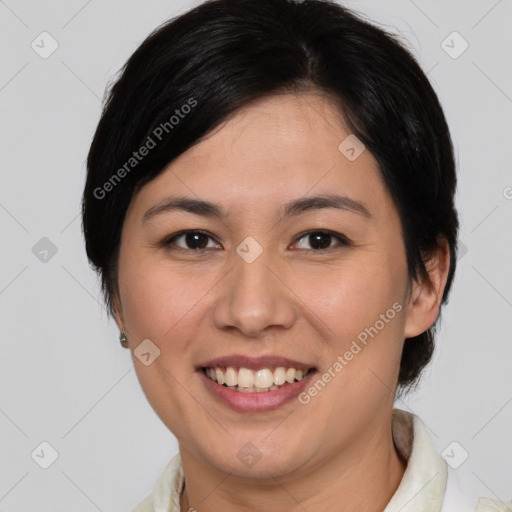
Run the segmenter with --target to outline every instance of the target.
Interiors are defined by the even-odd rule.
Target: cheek
[[[302,273],[306,278],[297,279],[294,287],[306,306],[312,310],[318,319],[318,323],[324,325],[323,331],[333,348],[341,349],[367,328],[379,321],[381,315],[386,315],[386,320],[390,317],[394,320],[401,317],[397,309],[405,309],[403,303],[406,275],[401,266],[393,263],[391,259],[382,259],[382,253],[377,261],[371,261],[374,258],[361,256],[326,269],[318,267],[316,271],[312,269]],[[391,322],[387,322],[385,330],[390,331]],[[396,303],[401,303],[401,308],[392,306]],[[394,327],[399,328],[401,322],[393,322],[399,324]]]
[[[324,372],[336,375],[327,393],[323,394],[318,404],[323,403],[323,408],[335,415],[346,410],[374,410],[390,399],[399,369],[403,338],[405,307],[404,301],[407,282],[407,269],[399,254],[386,254],[380,251],[373,253],[364,253],[333,268],[328,272],[318,270],[316,275],[309,275],[298,295],[304,293],[308,305],[328,328],[324,328],[320,349],[326,352]]]
[[[190,267],[175,268],[168,260],[141,255],[139,258],[135,257],[121,260],[119,278],[122,304],[128,330],[139,339],[147,338],[154,339],[159,346],[165,346],[171,338],[173,351],[180,350],[181,344],[186,342],[186,334],[197,321],[197,317],[205,314],[204,309],[208,292],[214,284],[213,277]]]
[[[190,361],[191,340],[200,319],[205,317],[205,297],[213,285],[209,278],[193,271],[179,270],[163,259],[149,256],[141,251],[138,255],[134,252],[130,257],[120,258],[119,281],[124,314],[129,334],[134,341],[132,351],[134,365],[140,385],[149,403],[155,412],[171,431],[185,438],[188,434],[182,431],[185,418],[193,411],[194,405],[187,394],[183,392],[193,371]],[[133,352],[141,341],[149,338],[161,350],[159,355],[148,367],[141,363]]]
[[[351,420],[354,430],[362,417],[370,419],[375,412],[393,399],[393,391],[398,374],[403,340],[404,314],[403,293],[406,275],[401,269],[382,265],[348,265],[344,268],[340,268],[326,276],[320,273],[316,277],[315,291],[309,293],[309,306],[329,329],[324,329],[319,351],[325,351],[324,365],[320,373],[320,378],[327,373],[330,380],[325,392],[319,393],[319,400],[312,405],[319,418],[325,417],[325,423],[333,426],[332,439],[336,438],[336,430],[340,424],[332,418],[345,417],[348,410],[356,414],[345,427],[350,431]],[[310,388],[305,391],[316,397],[316,390]]]

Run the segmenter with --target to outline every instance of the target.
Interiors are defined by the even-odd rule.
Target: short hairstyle
[[[167,21],[148,36],[124,65],[114,83],[108,88],[102,114],[87,157],[87,176],[82,201],[82,224],[88,257],[94,269],[101,274],[102,291],[111,316],[119,296],[118,263],[121,233],[126,212],[132,198],[142,186],[157,176],[166,166],[239,109],[253,100],[277,94],[317,91],[327,94],[336,101],[345,124],[364,144],[377,161],[381,175],[400,216],[410,279],[427,278],[426,262],[443,237],[450,247],[450,266],[442,303],[446,302],[456,266],[458,219],[454,204],[456,176],[452,142],[444,114],[436,93],[410,51],[403,46],[398,37],[371,24],[353,12],[330,0],[208,0],[182,15]],[[434,325],[430,329],[404,342],[398,381],[400,392],[411,389],[434,352]]]

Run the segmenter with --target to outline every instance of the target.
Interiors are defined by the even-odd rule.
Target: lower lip
[[[217,400],[235,410],[241,412],[262,412],[274,410],[279,408],[299,395],[309,383],[317,371],[312,371],[300,381],[286,384],[275,390],[271,391],[246,393],[233,390],[225,386],[221,385],[207,377],[202,370],[198,370],[199,376],[208,390]]]

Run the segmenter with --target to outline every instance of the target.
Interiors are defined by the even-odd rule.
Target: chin
[[[206,456],[210,463],[221,471],[238,478],[260,479],[279,478],[303,468],[309,457],[300,446],[304,447],[305,442],[293,446],[276,443],[253,442],[245,436],[243,441],[234,441],[230,447],[220,446],[215,453],[209,452]],[[264,434],[252,438],[256,440],[264,439]]]

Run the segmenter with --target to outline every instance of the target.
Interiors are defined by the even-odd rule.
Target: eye
[[[310,244],[310,247],[305,247],[302,241],[302,247],[297,247],[300,249],[312,249],[318,252],[334,248],[331,244],[334,239],[338,241],[338,246],[346,246],[350,245],[349,240],[343,235],[326,230],[312,230],[300,235],[295,245],[301,244],[301,241],[304,240],[306,244]]]
[[[163,242],[164,246],[176,245],[181,250],[193,250],[197,251],[214,248],[223,248],[218,244],[214,240],[208,233],[198,230],[189,230],[187,231],[183,231],[166,238]],[[213,246],[209,246],[209,241],[215,242]],[[181,241],[181,245],[177,242]]]
[[[193,250],[197,252],[209,249],[222,249],[222,246],[216,242],[214,238],[206,232],[199,230],[185,230],[170,236],[162,241],[163,247],[176,246],[170,248],[178,250],[187,251]],[[327,230],[311,230],[300,235],[294,244],[295,248],[309,250],[313,250],[319,252],[335,248],[341,246],[346,246],[351,245],[349,241],[344,235]],[[336,245],[331,244],[337,241]]]

